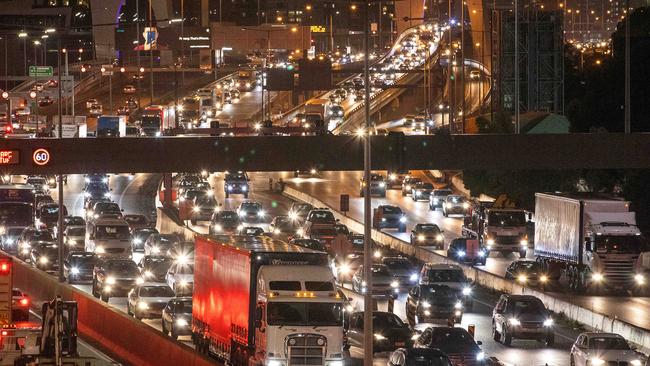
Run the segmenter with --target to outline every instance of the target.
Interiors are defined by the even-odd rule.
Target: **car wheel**
[[[555,337],[554,338],[554,333],[551,333],[547,335],[545,341],[547,347],[551,347],[554,345],[554,341]]]
[[[247,192],[245,195],[244,193],[244,198],[247,199],[248,199],[249,196]]]
[[[229,193],[225,193],[225,198],[229,198]]]
[[[170,332],[171,336],[171,338],[172,338],[176,340],[178,339],[178,334],[176,334],[176,333],[173,328],[173,326]]]
[[[448,216],[447,212],[443,209],[443,215],[444,217],[448,217]]]
[[[109,302],[109,297],[110,299],[109,295],[103,294],[102,292],[101,296],[101,300],[107,303]]]
[[[190,219],[190,221],[192,225],[196,225],[197,224],[197,220],[192,219],[191,221]]]
[[[143,317],[139,314],[137,309],[134,309],[134,316],[137,320],[141,320],[142,318]]]
[[[434,211],[434,207],[430,204],[429,205],[429,209],[430,211]]]
[[[406,226],[400,226],[399,228],[399,232],[402,233],[406,232]]]
[[[570,358],[570,366],[575,366],[575,361],[573,355],[571,355]]]
[[[133,316],[133,313],[131,309],[130,302],[127,301],[127,313],[129,316]],[[164,328],[164,324],[163,322],[163,326]]]
[[[93,281],[91,291],[92,295],[96,298],[100,298],[99,294],[96,288],[96,281]]]
[[[166,324],[164,320],[162,318],[161,320],[161,330],[164,335],[167,336],[169,332],[168,331],[166,327]]]
[[[405,197],[406,195],[405,191],[402,191],[402,196]]]
[[[497,330],[496,331],[496,326],[494,323],[492,326],[492,337],[494,341],[499,342],[500,342],[501,338],[501,336]]]
[[[526,256],[526,250],[521,250],[519,253],[520,258],[525,258]]]
[[[507,346],[510,346],[512,341],[512,336],[508,334],[507,328],[505,326],[501,334],[501,343],[502,343]]]

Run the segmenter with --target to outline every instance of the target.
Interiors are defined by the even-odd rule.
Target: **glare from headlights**
[[[375,250],[373,256],[376,258],[381,258],[382,253],[381,252],[380,250]]]
[[[457,309],[461,309],[462,307],[462,303],[459,301],[455,303],[454,308]]]
[[[266,214],[267,213],[263,210],[261,210],[258,212],[258,216],[260,217],[264,217]]]
[[[379,341],[385,340],[388,339],[384,336],[378,333],[375,333],[374,336],[375,339]]]
[[[142,284],[146,281],[141,277],[140,277],[136,279],[136,284]]]
[[[485,257],[485,252],[482,250],[481,249],[478,253],[478,256],[482,258],[483,257]]]
[[[436,237],[436,241],[441,242],[443,240],[443,236],[440,234],[439,233]]]
[[[45,263],[46,265],[49,261],[49,260],[46,256],[42,256],[39,258],[39,262],[44,265]]]
[[[463,209],[468,209],[469,207],[469,203],[465,202],[463,204]]]
[[[399,286],[399,285],[398,281],[392,281],[390,284],[391,287],[394,288],[398,288]]]
[[[214,231],[219,232],[221,232],[223,228],[222,227],[220,224],[214,224],[212,227]]]
[[[95,249],[95,253],[100,254],[104,254],[105,252],[105,250],[103,246],[97,246]]]
[[[116,283],[116,279],[114,277],[110,276],[106,278],[106,284],[111,285],[115,284]]]
[[[463,251],[461,250],[457,252],[457,254],[459,257],[463,257],[467,254]]]
[[[552,326],[554,322],[552,318],[549,318],[545,320],[543,324],[544,324],[544,326],[548,327]]]
[[[415,274],[411,274],[409,279],[410,279],[411,282],[413,282],[417,281],[419,277],[418,274],[414,273]]]
[[[141,300],[138,304],[138,308],[142,310],[145,310],[149,308],[148,304],[146,302],[142,301]]]
[[[520,240],[520,245],[522,246],[526,246],[528,245],[528,241],[527,239],[524,239]]]
[[[488,239],[487,242],[488,245],[494,245],[495,241],[494,243],[494,239]]]
[[[132,240],[132,243],[136,245],[142,244],[142,240],[137,238],[136,238]]]
[[[593,281],[598,282],[602,282],[604,280],[604,276],[600,273],[593,273],[592,278]]]
[[[604,365],[605,363],[605,361],[599,358],[593,357],[595,358],[590,359],[590,364],[593,366],[597,366]]]
[[[181,327],[185,327],[189,325],[186,319],[182,318],[179,318],[178,320],[177,318],[175,322],[177,326]]]
[[[78,268],[76,267],[72,267],[70,270],[71,274],[76,275],[78,275],[80,272]]]
[[[548,281],[548,277],[546,275],[542,275],[539,280],[540,282],[545,283]]]
[[[472,291],[471,288],[467,287],[465,287],[464,289],[463,287],[462,294],[466,296],[470,295]]]
[[[485,359],[485,355],[482,351],[478,353],[476,357],[477,361],[481,361]]]
[[[385,188],[386,184],[384,182],[380,182],[379,185],[380,188]]]
[[[417,238],[417,240],[421,242],[425,240],[425,236],[423,235],[418,235]]]
[[[147,271],[144,272],[144,276],[147,278],[150,278],[154,276],[152,272],[147,270]]]
[[[296,213],[292,211],[291,210],[288,214],[289,218],[294,221],[298,219],[298,217],[297,213]]]
[[[509,318],[508,320],[509,324],[514,325],[512,326],[516,326],[520,325],[520,321],[518,319],[514,318]]]
[[[421,304],[422,307],[426,309],[431,307],[431,304],[429,302],[425,301],[424,300]]]
[[[640,360],[636,359],[637,360],[633,360],[629,363],[633,366],[641,366],[642,364],[642,362]]]
[[[634,277],[635,280],[637,284],[641,285],[645,284],[645,280],[644,276],[640,274],[636,274]]]
[[[519,275],[517,278],[518,282],[523,283],[525,283],[527,281],[527,277],[524,275]]]
[[[402,223],[404,223],[408,220],[407,219],[405,216],[401,216],[403,217],[400,217],[399,221]]]
[[[343,274],[347,274],[350,273],[351,269],[348,264],[342,264],[339,269],[339,272]]]
[[[194,206],[192,210],[194,210],[192,211],[196,213],[200,212],[200,207],[196,206]]]

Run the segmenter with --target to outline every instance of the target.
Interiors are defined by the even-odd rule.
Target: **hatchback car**
[[[144,282],[140,274],[140,270],[132,260],[128,259],[106,258],[97,261],[93,271],[93,280],[91,290],[92,295],[108,303],[110,297],[126,295],[136,284],[140,284]]]
[[[372,218],[373,228],[379,230],[387,228],[393,228],[398,229],[399,232],[405,232],[407,219],[406,214],[399,207],[391,205],[381,205],[373,210],[373,216]]]
[[[144,245],[149,236],[153,234],[159,234],[158,230],[154,228],[146,227],[141,228],[136,228],[131,231],[132,243],[132,252],[140,251],[144,251]]]
[[[412,186],[412,191],[411,196],[414,201],[421,201],[419,200],[429,201],[429,198],[434,188],[431,183],[419,182]]]
[[[533,260],[515,260],[507,268],[505,274],[506,279],[514,280],[521,284],[533,286],[546,284],[549,280],[549,278],[541,263]]]

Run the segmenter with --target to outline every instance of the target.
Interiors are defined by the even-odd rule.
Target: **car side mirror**
[[[477,341],[476,344],[480,346],[484,343],[481,341]]]

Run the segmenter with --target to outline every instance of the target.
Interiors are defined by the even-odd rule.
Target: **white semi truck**
[[[636,224],[635,213],[629,210],[629,202],[619,199],[597,194],[589,193],[564,194],[560,193],[536,193],[535,214],[535,254],[538,260],[544,264],[550,279],[558,281],[563,273],[566,277],[571,290],[580,292],[588,288],[606,288],[614,290],[641,290],[649,280],[642,265],[641,254],[646,251],[645,242]]]

